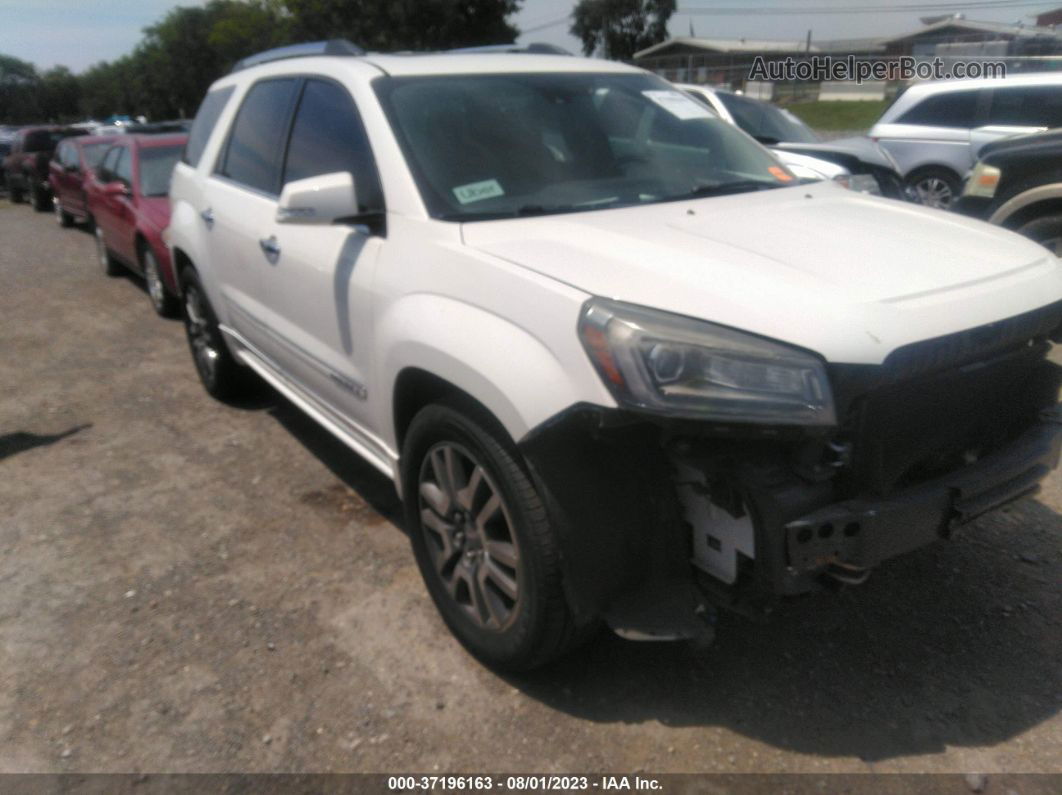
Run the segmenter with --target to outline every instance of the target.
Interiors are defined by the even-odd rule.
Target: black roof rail
[[[457,48],[443,51],[454,54],[489,54],[504,53],[535,54],[572,55],[570,51],[556,45],[541,42],[522,45],[514,43]]]
[[[236,63],[231,72],[278,60],[310,56],[360,56],[366,54],[362,48],[345,39],[331,39],[333,40],[302,43],[280,47],[264,51],[247,57]]]

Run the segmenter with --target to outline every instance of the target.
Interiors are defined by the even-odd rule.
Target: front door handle
[[[212,229],[215,221],[214,215],[211,208],[207,208],[199,214],[205,223],[208,229]]]
[[[269,258],[274,259],[279,257],[281,250],[275,236],[264,239],[260,239],[259,243],[262,250],[267,256]]]

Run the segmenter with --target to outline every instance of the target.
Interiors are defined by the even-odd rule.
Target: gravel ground
[[[723,617],[716,646],[700,654],[678,644],[633,644],[605,635],[577,655],[532,677],[499,677],[469,659],[436,616],[413,564],[390,485],[276,395],[239,408],[209,400],[196,380],[179,323],[155,318],[141,284],[131,277],[107,279],[94,262],[92,237],[83,230],[59,230],[51,216],[0,202],[0,764],[0,771],[235,771],[842,772],[898,771],[1062,772],[1062,544],[1062,480],[1052,475],[1041,497],[981,521],[957,538],[891,562],[859,588],[792,601],[767,625]]]

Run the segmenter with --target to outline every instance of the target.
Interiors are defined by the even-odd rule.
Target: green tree
[[[280,0],[290,19],[295,40],[304,41],[345,37],[368,50],[380,51],[429,50],[506,43],[513,41],[520,32],[507,19],[520,8],[521,0]]]
[[[77,77],[65,66],[56,66],[40,75],[38,89],[38,102],[43,120],[55,122],[67,122],[75,120],[78,114],[80,91],[80,84]]]
[[[570,32],[581,40],[584,53],[589,56],[597,53],[614,60],[631,60],[635,52],[665,40],[667,36],[667,22],[676,10],[676,0],[579,0],[573,11]]]
[[[0,54],[0,122],[11,123],[26,123],[39,119],[40,109],[36,94],[39,79],[34,65],[10,56]]]

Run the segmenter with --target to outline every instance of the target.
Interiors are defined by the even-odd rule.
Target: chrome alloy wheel
[[[953,198],[953,192],[951,186],[944,180],[938,177],[925,177],[917,182],[914,187],[924,205],[940,209],[949,209]]]
[[[144,275],[150,299],[156,310],[161,311],[165,304],[166,298],[166,291],[159,270],[157,259],[151,251],[147,249],[143,256],[143,263]]]
[[[196,365],[204,381],[212,384],[216,379],[219,355],[202,297],[197,287],[189,285],[185,291],[186,328]]]
[[[519,550],[509,511],[501,494],[482,466],[468,450],[448,440],[429,449],[421,464],[418,484],[421,527],[436,571],[448,595],[479,628],[496,631],[505,630],[515,619],[521,596],[522,573]]]

